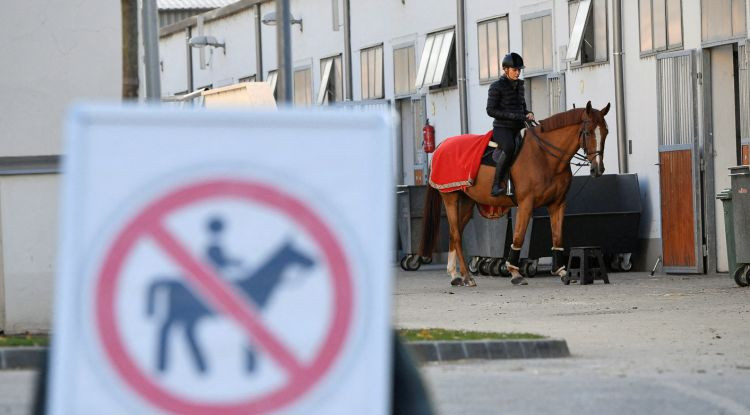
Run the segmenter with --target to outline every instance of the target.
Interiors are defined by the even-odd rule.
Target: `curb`
[[[464,341],[423,341],[407,342],[406,346],[418,363],[453,361],[467,359],[516,359],[569,357],[570,353],[565,339],[542,339],[538,340],[486,340]]]
[[[0,349],[0,369],[40,369],[46,357],[48,349],[45,347],[4,347]]]
[[[542,339],[538,340],[486,340],[464,341],[423,341],[405,342],[406,347],[418,363],[453,361],[467,359],[511,359],[554,358],[569,357],[570,353],[566,341],[562,339]],[[46,357],[48,348],[42,347],[6,347],[0,349],[0,370],[11,369],[39,369]]]

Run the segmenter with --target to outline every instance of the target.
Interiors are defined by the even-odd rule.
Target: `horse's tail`
[[[148,291],[147,304],[147,316],[152,316],[154,312],[155,304],[155,298],[156,292],[159,288],[163,287],[167,287],[172,283],[169,281],[162,280],[160,281],[156,281],[152,283],[149,287]]]
[[[424,204],[422,228],[422,236],[419,249],[419,255],[423,257],[431,257],[436,243],[440,228],[440,217],[441,209],[440,204],[441,200],[439,191],[431,186],[427,186],[427,190]]]

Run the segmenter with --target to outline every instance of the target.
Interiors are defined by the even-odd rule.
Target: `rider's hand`
[[[530,112],[526,115],[526,119],[530,121],[534,121],[535,119],[534,114]]]

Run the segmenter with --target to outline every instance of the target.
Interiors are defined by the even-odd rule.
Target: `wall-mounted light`
[[[276,25],[277,21],[276,15],[275,11],[265,14],[262,19],[262,23],[267,25],[272,26]],[[290,15],[290,22],[293,26],[293,24],[299,24],[301,33],[303,30],[303,19],[296,19]]]
[[[207,46],[222,48],[225,55],[226,53],[225,42],[212,36],[199,35],[201,36],[194,36],[189,39],[188,43],[191,47],[198,48],[203,48]]]

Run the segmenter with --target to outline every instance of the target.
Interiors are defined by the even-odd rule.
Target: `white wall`
[[[59,175],[41,175],[39,176],[6,176],[0,179],[0,188],[2,196],[0,200],[0,226],[2,242],[2,272],[4,281],[5,331],[9,333],[28,331],[33,332],[46,331],[50,329],[57,245],[57,223]]]
[[[171,35],[160,40],[160,55],[161,91],[163,96],[170,96],[179,93],[183,93],[188,90],[187,69],[187,31],[185,30]]]
[[[3,97],[0,101],[0,156],[21,156],[59,154],[61,150],[61,128],[65,111],[73,99],[113,99],[121,96],[121,33],[119,4],[94,0],[82,0],[73,7],[67,2],[46,0],[4,2],[0,20],[0,56],[4,56],[0,69],[0,87]]]
[[[3,96],[0,103],[0,157],[16,157],[22,164],[28,157],[60,154],[62,150],[62,132],[65,113],[72,102],[80,100],[117,100],[121,97],[122,79],[120,6],[118,2],[105,2],[97,0],[84,0],[74,3],[46,0],[6,2],[0,15],[0,54],[4,59],[0,69],[0,86]],[[0,329],[10,333],[21,331],[47,331],[50,323],[57,236],[58,177],[54,175],[0,176],[0,240],[2,263],[0,270]]]

